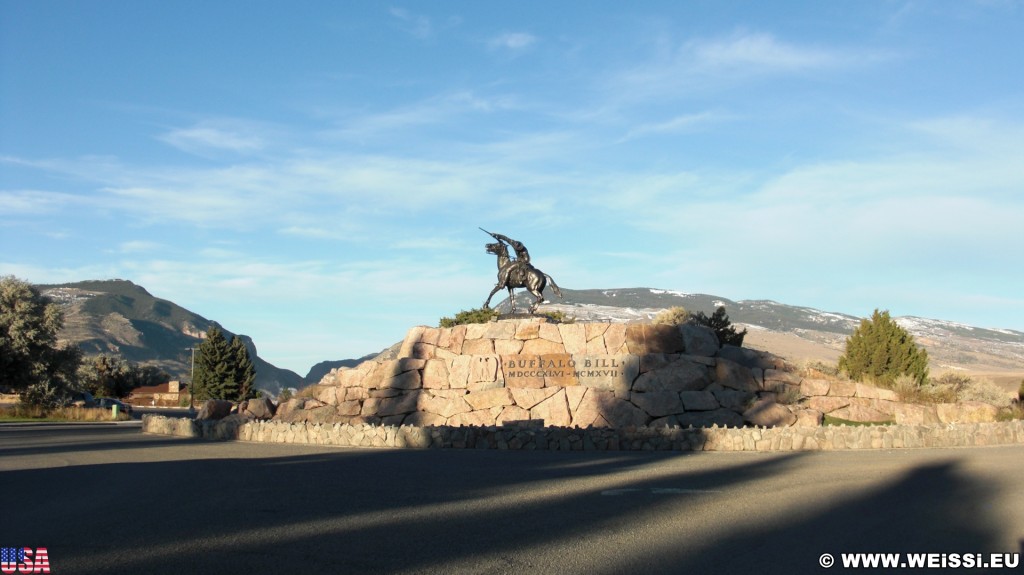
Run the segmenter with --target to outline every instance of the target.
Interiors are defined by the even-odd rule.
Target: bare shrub
[[[683,306],[677,306],[663,310],[654,316],[652,320],[652,324],[677,325],[681,325],[687,322],[691,315]]]
[[[801,367],[801,374],[805,377],[817,379],[828,379],[833,380],[842,379],[842,374],[836,365],[814,360],[816,361],[808,361]]]
[[[1007,392],[989,379],[974,379],[968,378],[968,383],[960,387],[958,391],[958,399],[961,401],[976,401],[986,403],[997,406],[1006,406],[1009,402],[1010,398]]]
[[[959,388],[956,384],[940,383],[934,380],[920,386],[914,377],[907,375],[901,375],[892,382],[891,389],[896,392],[901,401],[911,403],[952,403],[957,401]]]

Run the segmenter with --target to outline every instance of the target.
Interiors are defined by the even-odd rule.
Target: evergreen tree
[[[226,383],[234,380],[233,355],[223,332],[216,324],[209,328],[203,341],[196,349],[194,380],[193,382],[195,399],[199,400],[214,399],[226,399]]]
[[[57,334],[63,326],[63,315],[58,305],[40,293],[35,287],[12,276],[0,277],[0,385],[20,393],[22,402],[49,407],[58,405],[66,399],[76,384],[76,371],[81,360],[81,351],[76,347],[57,347]]]
[[[746,328],[741,332],[737,332],[735,326],[733,326],[724,306],[719,306],[711,317],[707,317],[703,312],[698,312],[690,316],[689,320],[692,324],[705,326],[711,328],[717,336],[721,345],[732,345],[737,347],[741,347],[745,336],[747,332]]]
[[[909,376],[920,385],[924,384],[928,376],[928,356],[925,350],[917,346],[912,335],[890,318],[889,311],[880,311],[876,309],[871,318],[862,320],[859,326],[847,340],[844,354],[839,358],[839,368],[856,381],[868,380],[885,385],[891,385],[901,375]]]
[[[229,341],[225,338],[223,331],[215,325],[208,330],[206,338],[196,349],[194,383],[194,392],[196,400],[215,399],[223,399],[238,401],[254,397],[256,392],[254,385],[255,370],[246,348],[240,338],[234,337]]]
[[[154,366],[140,366],[118,357],[105,354],[100,354],[86,359],[78,371],[79,384],[81,388],[96,397],[108,397],[122,398],[126,396],[136,387],[156,385],[168,382],[171,376]]]
[[[235,387],[232,392],[234,396],[229,398],[240,401],[256,397],[256,390],[254,386],[255,374],[254,366],[250,358],[247,348],[241,338],[233,337],[229,346],[233,356],[234,368],[234,381]]]

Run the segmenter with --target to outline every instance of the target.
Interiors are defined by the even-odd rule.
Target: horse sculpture
[[[492,290],[483,305],[483,309],[489,309],[489,304],[492,298],[500,289],[504,288],[508,290],[512,313],[515,312],[514,288],[525,288],[536,298],[528,310],[532,314],[544,300],[542,293],[549,281],[554,292],[561,298],[562,294],[552,278],[527,262],[512,260],[509,255],[507,246],[499,240],[498,242],[486,244],[486,252],[497,256],[498,282]]]

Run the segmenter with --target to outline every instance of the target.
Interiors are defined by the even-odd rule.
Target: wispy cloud
[[[393,7],[389,9],[389,13],[400,25],[403,30],[418,39],[423,40],[431,38],[434,33],[434,26],[431,19],[424,15],[415,13],[403,8]]]
[[[145,240],[135,240],[131,241],[123,242],[118,246],[118,252],[126,254],[133,254],[140,253],[155,252],[162,249],[164,247],[161,243]]]
[[[626,99],[640,99],[664,95],[690,94],[714,91],[723,87],[784,74],[798,74],[843,69],[856,64],[875,61],[885,56],[858,49],[845,49],[788,42],[768,33],[743,30],[723,37],[691,39],[681,42],[671,37],[658,43],[659,50],[645,61],[609,75],[609,86]]]
[[[756,70],[761,72],[810,70],[830,67],[846,62],[849,57],[831,49],[786,43],[767,33],[739,32],[727,38],[691,41],[684,44],[677,57],[683,62],[703,69],[739,69]]]
[[[188,153],[203,155],[212,151],[225,151],[241,154],[255,152],[263,149],[266,145],[266,138],[259,133],[261,129],[252,124],[231,120],[217,120],[215,121],[205,121],[189,127],[172,129],[158,136],[159,140]]]
[[[676,116],[664,122],[644,123],[629,130],[622,141],[626,141],[649,135],[674,134],[697,129],[707,124],[723,119],[725,115],[712,112],[701,112],[694,114],[687,114]]]
[[[435,95],[413,103],[387,110],[376,112],[344,113],[335,120],[336,127],[324,132],[324,136],[361,142],[372,141],[382,137],[393,136],[398,132],[454,123],[458,121],[468,121],[480,114],[520,109],[521,105],[513,95],[507,94],[488,95],[469,90],[461,90]]]
[[[487,43],[488,47],[493,50],[498,50],[521,51],[537,43],[538,38],[530,33],[520,32],[507,32],[491,38]]]
[[[57,192],[34,190],[16,190],[6,191],[0,190],[0,216],[9,215],[35,215],[56,212],[69,207],[83,204],[83,198],[70,194]]]

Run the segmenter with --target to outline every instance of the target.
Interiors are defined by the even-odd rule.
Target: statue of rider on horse
[[[490,301],[497,292],[504,288],[508,290],[512,312],[515,312],[514,288],[525,288],[534,296],[535,300],[529,308],[531,315],[544,300],[542,293],[549,281],[553,291],[561,298],[562,294],[552,278],[531,265],[529,252],[523,243],[503,235],[489,232],[480,228],[481,230],[495,238],[498,242],[486,244],[486,252],[497,256],[498,282],[492,290],[483,305],[483,309],[488,309]],[[514,249],[516,256],[514,260],[509,256],[507,244]]]

